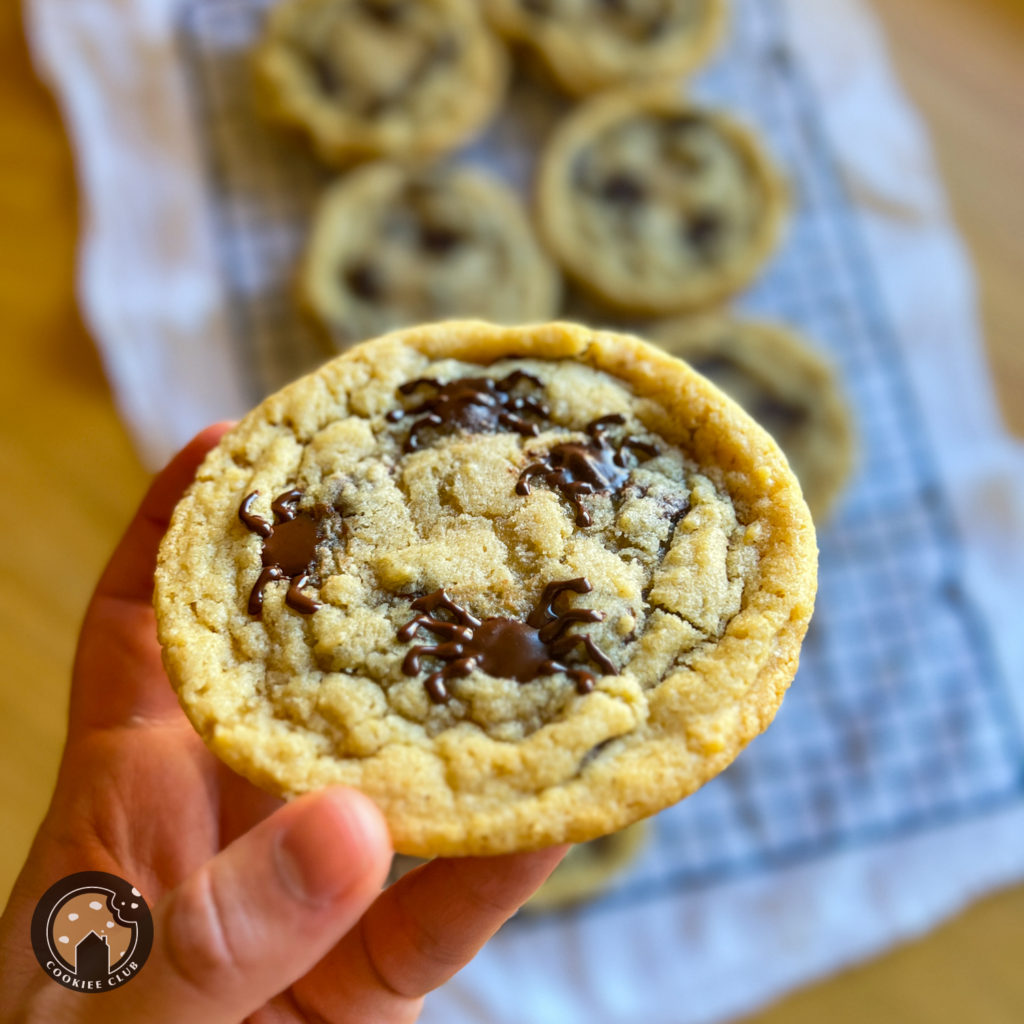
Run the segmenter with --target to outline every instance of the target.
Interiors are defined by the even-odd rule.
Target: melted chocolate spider
[[[516,386],[524,382],[539,388],[543,386],[541,380],[518,369],[499,381],[489,378],[459,378],[444,384],[433,378],[424,378],[405,383],[398,388],[402,395],[409,395],[424,385],[436,389],[436,393],[412,408],[392,410],[387,416],[388,422],[395,422],[407,416],[419,416],[410,429],[403,450],[407,452],[420,448],[420,433],[429,428],[445,429],[450,432],[459,429],[472,433],[494,432],[502,428],[512,430],[523,436],[537,436],[539,428],[521,417],[521,412],[544,418],[549,415],[549,408],[535,398],[513,393]]]
[[[495,677],[514,679],[521,683],[563,671],[575,681],[578,694],[585,694],[594,689],[595,675],[587,669],[567,666],[560,659],[581,645],[588,659],[595,663],[603,674],[617,675],[616,667],[597,646],[589,634],[566,634],[567,628],[576,622],[598,622],[604,618],[603,613],[592,609],[571,608],[559,613],[553,608],[560,595],[567,592],[589,593],[593,587],[585,577],[549,583],[525,622],[502,617],[491,617],[481,621],[450,599],[443,588],[419,598],[412,603],[413,610],[420,613],[399,629],[398,638],[405,643],[411,640],[422,626],[445,642],[412,647],[403,659],[402,670],[408,677],[418,675],[424,656],[446,663],[426,679],[425,686],[431,700],[438,704],[447,702],[451,697],[444,680],[465,677],[477,668]],[[450,614],[452,619],[438,618],[436,613],[442,610]]]
[[[626,452],[631,450],[640,458],[650,458],[660,454],[656,446],[631,436],[623,438],[616,447],[606,439],[608,427],[624,424],[625,420],[621,414],[609,414],[593,421],[584,428],[590,440],[563,442],[555,445],[541,457],[527,466],[520,475],[516,485],[516,492],[521,495],[530,495],[532,478],[538,477],[551,488],[557,489],[574,508],[576,524],[581,527],[591,526],[592,518],[580,499],[587,495],[618,492],[629,477]]]
[[[258,491],[251,492],[242,502],[237,515],[246,528],[263,538],[261,557],[263,568],[250,593],[247,609],[249,614],[258,616],[262,613],[264,589],[269,582],[286,579],[290,581],[285,600],[287,605],[299,613],[310,614],[320,608],[320,603],[300,590],[309,582],[316,556],[316,547],[323,538],[322,524],[330,509],[318,505],[312,514],[296,508],[304,493],[300,490],[293,488],[277,496],[270,505],[276,520],[273,525],[252,510],[252,505],[258,496]]]

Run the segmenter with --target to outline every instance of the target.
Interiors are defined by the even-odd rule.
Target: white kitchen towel
[[[799,674],[775,724],[717,781],[654,820],[654,840],[605,898],[572,913],[516,919],[459,976],[427,1001],[426,1024],[684,1024],[725,1019],[932,926],[981,893],[1024,876],[1024,632],[1019,627],[1024,581],[1024,455],[1000,427],[987,375],[971,277],[950,219],[924,133],[890,72],[882,39],[859,0],[735,0],[730,43],[694,87],[702,100],[732,108],[760,131],[792,179],[797,216],[783,253],[741,305],[797,324],[835,360],[855,410],[861,444],[860,468],[834,521],[820,531],[822,587]],[[263,393],[320,358],[291,301],[290,271],[325,171],[252,115],[245,58],[268,0],[28,0],[28,21],[39,68],[59,96],[77,152],[85,216],[79,278],[80,299],[120,407],[146,461],[156,466],[203,424],[241,412]],[[524,185],[536,146],[529,91],[467,155]]]

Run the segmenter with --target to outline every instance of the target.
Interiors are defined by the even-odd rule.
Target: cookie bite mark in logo
[[[153,939],[153,922],[148,906],[138,890],[122,878],[105,872],[87,871],[67,876],[50,887],[37,904],[31,927],[31,939],[37,960],[50,977],[68,989],[85,992],[109,991],[128,981],[141,969],[151,950]]]

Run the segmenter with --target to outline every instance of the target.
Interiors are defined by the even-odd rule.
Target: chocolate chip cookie
[[[751,131],[721,113],[684,102],[671,93],[660,91],[610,93],[582,105],[557,128],[541,159],[538,191],[539,227],[553,254],[571,276],[605,302],[626,312],[652,314],[690,311],[720,303],[746,286],[760,270],[780,240],[787,205],[785,184]]]
[[[620,85],[639,84],[691,73],[707,60],[722,36],[726,20],[726,0],[487,0],[485,7],[495,26],[507,37],[536,51],[560,85],[572,94],[579,96]]]
[[[337,349],[398,327],[457,316],[475,316],[502,323],[547,320],[556,312],[561,290],[560,274],[536,240],[520,200],[503,184],[476,170],[456,168],[413,171],[390,163],[377,163],[353,171],[326,192],[316,214],[299,279],[300,300]]]
[[[851,472],[855,445],[852,418],[831,365],[797,334],[783,325],[719,316],[669,321],[654,329],[652,338],[674,355],[684,359],[738,401],[778,441],[802,485],[811,513],[819,525],[826,520]]]
[[[507,83],[507,58],[471,0],[284,0],[270,8],[263,37],[253,56],[257,103],[269,118],[296,128],[308,136],[321,159],[339,166],[370,157],[426,158],[448,151],[474,135],[497,110]]]
[[[287,797],[330,783],[356,785],[380,804],[399,852],[421,856],[495,853],[592,839],[624,827],[687,795],[725,767],[772,718],[794,673],[816,590],[816,536],[798,485],[777,445],[741,408],[684,363],[633,337],[563,324],[504,327],[464,320],[409,329],[354,347],[258,405],[209,454],[174,514],[159,555],[154,599],[165,664],[186,714],[212,751],[257,784]]]

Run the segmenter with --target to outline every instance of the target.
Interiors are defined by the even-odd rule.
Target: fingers
[[[481,858],[440,859],[411,872],[380,895],[359,924],[294,990],[299,1003],[334,1024],[355,1024],[367,1021],[414,1021],[421,997],[455,974],[542,883],[568,849],[563,846],[533,853]]]
[[[230,845],[164,898],[154,910],[155,940],[150,958],[138,975],[114,994],[104,1012],[108,1020],[145,1020],[151,1024],[237,1024],[305,974],[353,926],[379,892],[391,859],[390,842],[382,815],[368,799],[356,791],[335,787],[294,800]]]
[[[156,476],[139,509],[107,565],[87,610],[76,653],[69,732],[72,740],[88,728],[119,725],[138,715],[147,719],[179,714],[177,702],[163,672],[151,603],[157,550],[175,505],[191,481],[204,456],[231,426],[223,422],[201,432]]]
[[[233,424],[219,423],[206,428],[189,442],[154,479],[135,516],[105,569],[96,591],[95,598],[110,597],[151,603],[153,588],[153,574],[158,546],[169,524],[170,517],[177,502],[193,479],[195,473],[206,454]]]

